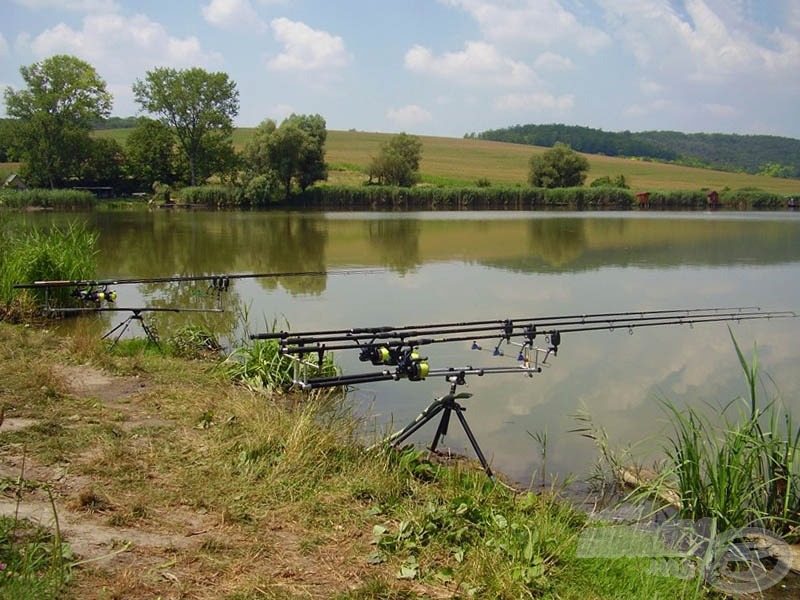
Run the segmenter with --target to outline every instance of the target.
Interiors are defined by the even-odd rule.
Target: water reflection
[[[800,309],[800,215],[792,213],[426,213],[392,214],[157,211],[19,215],[20,227],[81,218],[100,231],[99,277],[137,277],[211,273],[317,271],[355,267],[385,267],[386,271],[372,275],[235,280],[231,304],[248,304],[251,330],[261,331],[276,319],[297,330],[422,323],[663,308],[760,305],[768,309]],[[568,432],[576,426],[571,414],[585,409],[621,446],[655,436],[666,427],[658,398],[699,406],[706,402],[726,402],[746,392],[727,326],[720,324],[695,327],[655,328],[629,333],[622,331],[567,335],[554,365],[532,380],[511,375],[469,379],[468,419],[493,466],[525,481],[542,463],[533,434],[547,430],[550,445],[548,469],[558,473],[586,473],[597,453],[589,441]],[[759,362],[777,384],[768,391],[800,412],[799,320],[732,323],[732,330],[744,349],[758,344]],[[360,386],[350,398],[375,414],[380,428],[409,421],[435,396],[448,391],[441,378],[422,382],[387,382]],[[494,357],[469,351],[469,344],[426,346],[433,367],[493,365]],[[129,292],[139,301],[187,306],[198,301],[186,287],[139,287]],[[370,367],[343,352],[335,358],[347,374],[369,371]],[[446,442],[459,451],[470,446],[456,426]],[[427,428],[414,437],[423,444],[433,438]],[[224,326],[236,320],[226,312]]]

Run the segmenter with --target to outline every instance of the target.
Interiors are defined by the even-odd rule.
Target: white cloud
[[[581,24],[574,14],[565,9],[559,0],[439,0],[444,3],[460,8],[470,14],[477,22],[486,38],[499,44],[514,43],[531,43],[548,46],[561,41],[589,52],[594,52],[608,45],[610,41],[609,36],[598,28]]]
[[[734,107],[726,104],[708,103],[703,105],[703,107],[707,113],[709,113],[712,117],[728,119],[739,115],[740,111]]]
[[[8,45],[5,39],[1,33],[0,36],[0,58],[4,58],[8,53]]]
[[[630,49],[640,66],[647,68],[649,73],[680,80],[714,84],[733,81],[745,77],[797,78],[797,73],[800,69],[800,38],[777,28],[769,37],[770,45],[759,41],[755,35],[756,27],[746,23],[744,13],[734,10],[714,10],[706,0],[684,0],[685,16],[674,10],[667,0],[637,0],[636,4],[625,0],[598,0],[606,10],[606,14],[623,46]]]
[[[113,0],[13,0],[20,5],[32,9],[49,9],[74,12],[87,13],[101,13],[114,12],[119,9],[119,5]]]
[[[202,8],[203,17],[209,23],[220,28],[238,31],[245,29],[263,29],[265,24],[256,11],[249,0],[212,0],[209,4]]]
[[[787,28],[795,32],[800,33],[800,3],[795,3],[790,5],[787,9]]]
[[[412,72],[430,75],[464,84],[494,86],[493,85],[518,86],[535,82],[535,76],[531,68],[523,62],[515,61],[500,54],[492,44],[474,41],[465,43],[465,50],[458,52],[448,52],[436,58],[429,49],[419,45],[414,46],[405,54],[405,67]]]
[[[647,95],[654,95],[660,93],[664,90],[664,86],[657,82],[648,79],[644,79],[640,81],[639,87],[642,92]]]
[[[548,71],[564,71],[574,69],[574,64],[572,60],[568,58],[552,52],[548,51],[539,56],[533,64],[536,69]]]
[[[573,95],[569,94],[559,96],[543,93],[530,93],[526,94],[510,94],[502,96],[496,99],[494,103],[494,107],[499,110],[511,110],[542,111],[560,113],[564,113],[570,111],[574,106],[575,99]]]
[[[346,50],[342,38],[320,30],[316,30],[303,23],[292,21],[286,18],[279,18],[271,21],[270,25],[277,39],[283,46],[283,51],[268,62],[268,66],[274,70],[297,71],[317,71],[322,72],[341,69],[347,66],[351,61],[351,56]]]
[[[197,37],[179,38],[169,35],[164,26],[144,15],[128,17],[117,14],[100,14],[84,17],[82,30],[76,30],[62,23],[55,26],[28,40],[27,44],[35,56],[41,58],[60,53],[72,54],[87,61],[97,68],[101,75],[119,80],[127,78],[131,80],[156,66],[186,67],[202,65],[213,66],[222,62],[218,55],[204,52]]]
[[[648,103],[631,105],[625,109],[624,113],[629,116],[634,117],[642,117],[665,112],[672,111],[674,108],[674,104],[668,100],[660,99]]]
[[[396,109],[392,108],[387,111],[387,119],[401,126],[412,126],[432,121],[433,118],[431,113],[417,105],[413,104]]]

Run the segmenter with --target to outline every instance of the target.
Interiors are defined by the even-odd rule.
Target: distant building
[[[712,208],[717,208],[720,204],[719,195],[717,191],[713,190],[707,194],[707,198],[708,206]]]
[[[27,190],[28,187],[24,180],[17,173],[13,173],[7,177],[3,183],[3,188],[8,188],[20,190]]]

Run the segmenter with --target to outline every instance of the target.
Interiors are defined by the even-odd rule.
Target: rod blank
[[[493,339],[509,341],[514,338],[522,338],[531,341],[538,336],[551,336],[556,333],[625,329],[630,330],[643,327],[674,325],[691,325],[711,322],[782,318],[793,318],[797,316],[794,311],[762,311],[757,307],[738,307],[734,308],[688,309],[618,313],[604,313],[537,318],[497,320],[490,326],[486,320],[469,323],[435,324],[399,328],[383,327],[374,328],[368,333],[353,329],[354,333],[338,333],[345,330],[330,330],[317,333],[311,332],[295,334],[284,332],[252,335],[251,339],[280,339],[283,353],[290,354],[316,353],[334,350],[361,349],[378,346],[389,348],[415,347],[439,343]],[[439,337],[416,337],[423,334],[434,335]]]
[[[104,279],[90,280],[49,280],[15,284],[12,288],[21,289],[67,287],[85,287],[130,284],[185,282],[207,281],[228,279],[228,280],[252,278],[305,277],[316,277],[330,275],[343,275],[366,274],[385,272],[383,268],[365,268],[360,269],[323,270],[315,271],[300,271],[257,273],[225,274],[174,276],[139,278]]]

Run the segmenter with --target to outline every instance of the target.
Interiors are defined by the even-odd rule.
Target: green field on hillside
[[[547,148],[471,139],[419,136],[423,143],[421,171],[423,183],[460,186],[473,185],[479,179],[486,179],[493,185],[527,185],[528,161],[533,154],[544,152]],[[755,188],[786,195],[800,194],[800,180],[776,178],[695,168],[624,158],[587,155],[590,165],[587,183],[599,177],[623,174],[633,191],[723,189]],[[326,159],[330,166],[329,183],[357,186],[367,178],[364,173],[372,157],[378,154],[381,143],[389,139],[393,134],[350,131],[329,131],[326,147]],[[252,136],[255,128],[236,128],[232,139],[236,148],[241,149]],[[123,143],[131,129],[95,131],[96,136],[111,137]]]

